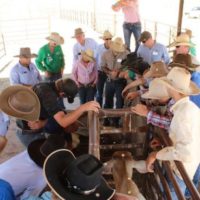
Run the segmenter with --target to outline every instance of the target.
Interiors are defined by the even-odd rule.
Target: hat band
[[[69,189],[74,192],[80,194],[84,195],[88,195],[92,193],[94,193],[94,192],[98,186],[99,185],[96,186],[94,186],[96,187],[90,190],[83,190],[80,188],[76,186],[72,186],[68,180],[67,179],[68,187]]]

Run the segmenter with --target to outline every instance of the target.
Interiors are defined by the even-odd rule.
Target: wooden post
[[[179,11],[178,18],[177,31],[177,35],[181,32],[182,26],[182,20],[183,12],[184,4],[184,0],[179,0]]]

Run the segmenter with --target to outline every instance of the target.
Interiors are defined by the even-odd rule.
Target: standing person
[[[30,87],[38,83],[42,80],[38,70],[37,69],[34,63],[31,62],[31,58],[34,58],[38,56],[36,54],[32,54],[30,48],[26,47],[27,48],[20,48],[20,54],[13,57],[19,57],[19,62],[11,69],[10,76],[10,81],[11,85],[15,85],[18,84]]]
[[[111,41],[113,36],[112,35],[109,31],[106,30],[100,38],[103,39],[104,43],[99,45],[97,51],[97,66],[98,72],[97,89],[97,98],[96,96],[97,101],[100,105],[102,108],[103,98],[104,87],[107,77],[106,73],[103,70],[101,64],[101,60],[103,53],[109,49],[110,47]]]
[[[96,92],[97,74],[97,70],[96,63],[94,57],[94,53],[92,50],[88,49],[86,51],[82,51],[81,54],[81,58],[77,61],[76,62],[73,67],[73,73],[72,71],[73,77],[78,87],[79,95],[81,104],[83,104],[89,101],[95,100],[94,99],[94,97]]]
[[[189,95],[195,95],[200,93],[200,89],[190,80],[191,76],[189,72],[185,69],[177,67],[174,67],[168,74],[166,77],[159,78],[159,83],[165,88],[159,92],[162,93],[166,90],[169,97],[173,99],[175,103],[171,108],[173,115],[169,130],[169,136],[172,141],[172,145],[168,147],[165,147],[161,150],[150,153],[146,161],[147,169],[152,172],[152,166],[156,159],[166,161],[170,161],[171,166],[181,190],[184,194],[186,186],[184,182],[178,171],[174,162],[176,160],[182,162],[191,181],[198,167],[200,161],[199,157],[197,153],[199,149],[200,139],[200,125],[199,121],[200,115],[200,110],[194,103],[189,100]],[[169,180],[169,185],[172,197],[173,200],[178,199],[175,192],[173,186]],[[147,94],[142,97],[148,96]]]
[[[78,60],[79,56],[81,55],[81,51],[86,51],[84,50],[90,49],[94,52],[94,56],[96,59],[96,53],[98,46],[97,42],[93,39],[91,38],[87,38],[86,39],[85,34],[81,28],[76,28],[74,32],[74,36],[71,37],[74,38],[75,38],[77,42],[78,43],[74,44],[73,51],[73,63]]]
[[[1,111],[0,112],[0,152],[3,150],[7,143],[6,135],[8,130],[8,127],[10,123],[9,117],[4,113]]]
[[[121,61],[127,57],[128,51],[127,51],[123,42],[122,38],[118,37],[113,41],[111,42],[110,49],[105,52],[102,56],[102,60],[101,65],[104,71],[107,75],[108,77],[106,81],[105,96],[105,101],[104,108],[113,108],[114,106],[114,95],[116,95],[116,108],[122,108],[124,104],[123,98],[121,94],[126,84],[126,80],[118,77],[120,66],[121,68]],[[119,126],[119,120],[114,121],[115,126]]]
[[[151,33],[147,31],[143,31],[139,39],[140,43],[141,41],[142,43],[139,47],[137,53],[138,56],[143,58],[143,60],[151,65],[154,62],[158,61],[162,61],[166,64],[169,64],[170,60],[169,53],[168,55],[167,49],[164,45],[159,43],[153,39]]]
[[[64,57],[62,49],[60,45],[64,43],[64,39],[58,33],[52,32],[51,35],[46,38],[49,42],[49,43],[40,48],[37,59],[35,61],[38,68],[40,70],[44,72],[45,72],[45,80],[55,81],[56,80],[60,78],[62,78],[62,76],[64,69],[65,64]]]
[[[136,52],[139,46],[139,39],[141,32],[141,25],[139,11],[139,0],[121,0],[112,6],[112,9],[115,11],[119,11],[121,8],[124,14],[124,19],[123,28],[125,44],[130,51],[130,46],[131,34],[133,33],[135,40],[135,50]]]

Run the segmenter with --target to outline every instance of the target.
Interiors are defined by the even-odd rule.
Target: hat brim
[[[141,97],[145,99],[153,99],[157,100],[165,98],[169,98],[169,96],[165,96],[163,95],[162,97],[160,92],[159,96],[160,94],[159,98],[158,96],[154,96],[149,90],[148,92],[144,93]]]
[[[46,140],[47,139],[39,139],[37,140],[36,140],[32,142],[28,145],[27,151],[29,155],[29,156],[38,166],[42,168],[46,157],[41,153],[40,149],[43,144]]]
[[[25,86],[19,85],[13,85],[15,86],[10,86],[5,89],[4,89],[0,95],[0,107],[2,110],[2,111],[11,116],[20,119],[27,121],[35,121],[39,119],[40,113],[40,102],[37,96],[33,91],[33,90]],[[36,103],[36,105],[32,112],[27,113],[17,112],[17,111],[12,109],[9,105],[8,101],[10,96],[20,91],[25,91],[31,94],[34,99],[35,97]]]
[[[159,81],[162,81],[166,86],[167,87],[168,87],[182,94],[190,96],[191,95],[196,95],[200,94],[200,90],[196,84],[191,81],[190,80],[189,88],[186,90],[182,90],[172,85],[172,84],[169,79],[165,78],[167,77],[163,77],[159,79],[161,80]]]
[[[17,57],[17,58],[21,57],[30,58],[35,58],[39,55],[32,53],[34,54],[31,54],[30,56],[20,55],[16,55],[12,57]]]
[[[187,46],[192,47],[195,45],[193,43],[183,42],[172,42],[172,43],[167,46],[169,47],[182,46]]]
[[[110,47],[111,50],[115,51],[120,53],[125,51],[126,50],[125,45],[121,46],[120,49],[117,45],[116,46],[114,42],[111,42]]]
[[[92,62],[95,61],[95,58],[88,55],[84,52],[81,52],[81,54],[83,58],[84,59],[85,59]]]
[[[63,170],[68,167],[70,163],[76,159],[74,155],[73,155],[71,151],[65,149],[61,149],[56,151],[52,153],[46,158],[43,169],[44,175],[48,185],[56,196],[63,200],[67,199],[70,200],[85,200],[83,199],[91,200],[110,199],[114,196],[115,190],[109,187],[103,178],[102,177],[101,183],[94,193],[87,195],[83,195],[70,191],[63,183],[60,179],[62,174],[61,174]]]
[[[172,62],[172,64],[171,62],[168,66],[172,68],[174,67],[178,67],[186,69],[192,71],[196,71],[196,68],[199,66],[195,65],[192,65],[192,67],[189,67],[184,64]]]

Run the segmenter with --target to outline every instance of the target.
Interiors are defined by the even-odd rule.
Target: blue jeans
[[[103,99],[103,95],[104,87],[107,77],[107,76],[104,72],[100,71],[98,71],[98,75],[97,90],[97,94],[96,99],[97,101],[100,105],[102,108]]]
[[[130,50],[130,48],[131,34],[133,33],[135,40],[135,50],[136,52],[140,44],[139,40],[141,33],[141,24],[140,22],[134,23],[128,23],[124,22],[123,26],[123,30],[125,43],[126,44],[128,49]]]
[[[106,81],[105,96],[105,101],[104,108],[113,108],[114,104],[114,95],[116,95],[116,108],[122,108],[124,104],[124,100],[121,94],[123,90],[126,85],[126,81],[125,79],[121,79],[119,80],[108,80]]]
[[[196,187],[197,188],[198,188],[200,180],[200,163],[195,173],[193,178],[193,182]],[[185,196],[186,198],[190,198],[191,196],[189,191],[187,187],[185,191]]]
[[[78,92],[79,92],[80,102],[82,104],[86,103],[86,102],[94,100],[94,97],[96,93],[96,87],[88,86],[80,86]]]

